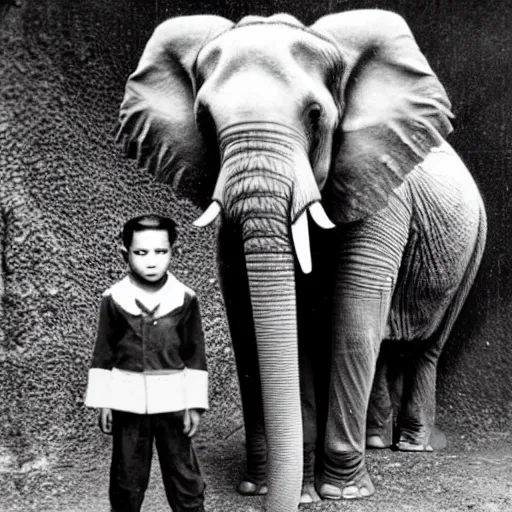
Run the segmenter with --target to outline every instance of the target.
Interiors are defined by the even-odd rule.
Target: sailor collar
[[[154,314],[155,317],[161,317],[180,307],[184,304],[185,296],[187,293],[193,295],[192,291],[178,280],[170,273],[168,273],[168,280],[152,297],[158,306]],[[140,289],[130,281],[129,277],[127,276],[120,281],[116,283],[104,292],[104,296],[110,295],[116,304],[117,304],[125,311],[133,315],[142,315],[144,311],[136,304],[141,302],[144,303],[144,296]]]

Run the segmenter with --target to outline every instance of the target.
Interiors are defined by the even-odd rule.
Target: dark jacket
[[[204,338],[197,297],[193,292],[169,273],[167,283],[150,299],[158,304],[151,309],[144,304],[143,292],[126,277],[106,291],[101,301],[97,334],[89,375],[85,404],[92,407],[108,407],[135,412],[149,412],[147,406],[159,401],[158,412],[167,412],[168,408],[181,407],[182,401],[173,399],[183,393],[181,387],[186,386],[189,390],[188,396],[202,395],[191,404],[187,402],[185,407],[207,408],[207,380]],[[165,403],[157,396],[163,390]],[[137,406],[130,403],[136,401],[135,394],[139,399]],[[174,393],[174,398],[169,398],[169,393]],[[153,389],[153,397],[148,394]]]

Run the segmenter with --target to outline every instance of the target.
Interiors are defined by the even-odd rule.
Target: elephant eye
[[[204,135],[211,132],[215,133],[214,130],[214,124],[209,111],[207,107],[203,104],[199,104],[197,108],[196,115],[196,123],[200,132]]]
[[[322,108],[318,103],[313,103],[308,107],[307,112],[307,118],[310,126],[313,132],[315,132],[318,130],[322,113]]]

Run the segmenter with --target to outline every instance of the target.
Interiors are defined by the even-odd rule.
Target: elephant
[[[427,452],[434,423],[437,361],[477,273],[486,242],[486,215],[480,192],[465,164],[446,140],[452,129],[450,99],[416,43],[404,18],[390,10],[352,10],[324,16],[308,27],[288,14],[243,17],[237,24],[213,14],[170,18],[156,27],[127,83],[121,106],[117,139],[127,155],[205,210],[194,225],[216,224],[219,276],[237,365],[246,431],[247,471],[238,489],[244,494],[266,494],[268,511],[294,511],[301,500],[366,498],[375,491],[365,464],[365,448],[389,446],[392,411],[386,376],[389,361],[378,355],[383,341],[406,344],[412,356],[404,371],[397,448]]]

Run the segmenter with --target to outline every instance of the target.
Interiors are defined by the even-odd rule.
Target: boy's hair
[[[149,230],[163,230],[167,231],[171,248],[177,237],[177,231],[175,222],[170,218],[154,214],[146,214],[128,220],[123,226],[122,235],[123,244],[126,249],[129,249],[133,239],[134,232],[137,232]]]

